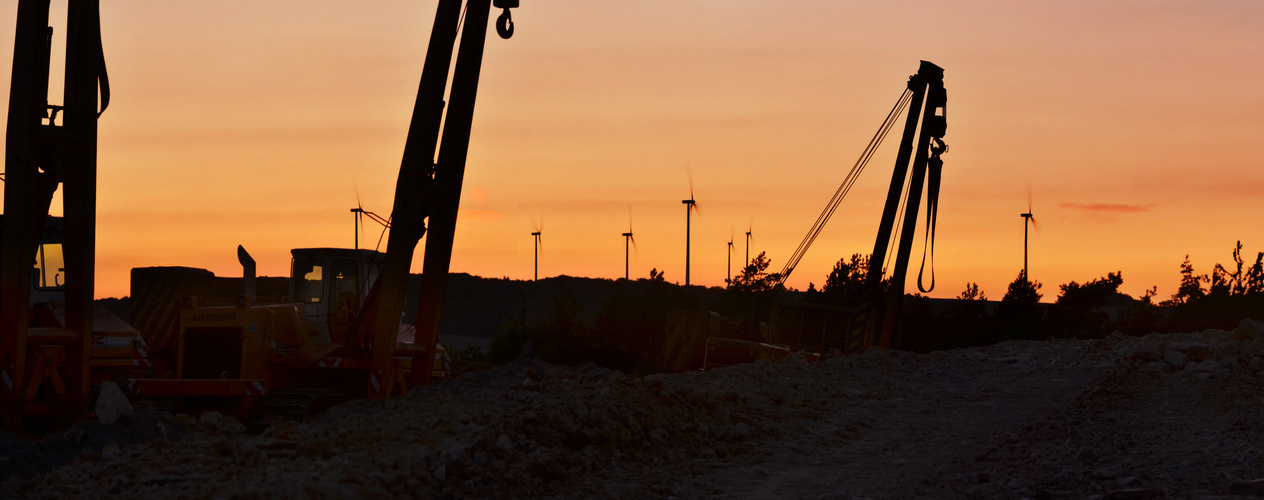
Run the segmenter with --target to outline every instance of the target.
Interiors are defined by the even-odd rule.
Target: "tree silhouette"
[[[827,302],[839,304],[858,302],[862,297],[864,292],[866,276],[869,264],[869,257],[856,253],[847,258],[842,258],[837,262],[828,276],[821,290]]]
[[[1024,272],[1020,271],[1016,279],[1008,285],[1006,294],[1002,298],[1001,305],[1003,309],[1019,308],[1037,304],[1042,296],[1038,291],[1043,285],[1038,281],[1033,282],[1028,280]]]
[[[766,273],[770,263],[765,252],[761,252],[746,266],[742,269],[741,273],[734,277],[731,283],[730,289],[736,292],[763,292],[772,291],[780,280],[780,273]]]
[[[1246,294],[1253,295],[1264,293],[1264,252],[1259,252],[1254,264],[1250,267],[1246,274],[1245,282],[1246,290]]]
[[[1172,296],[1168,301],[1163,301],[1160,305],[1169,306],[1186,304],[1206,296],[1206,292],[1201,285],[1209,280],[1208,276],[1195,274],[1187,253],[1183,262],[1180,267],[1181,280],[1177,293]]]
[[[1007,291],[997,309],[997,316],[1004,326],[1004,335],[1009,338],[1035,338],[1037,331],[1036,324],[1043,314],[1039,304],[1041,283],[1029,281],[1024,271],[1020,271],[1016,279],[1008,285]]]
[[[1219,296],[1239,296],[1245,294],[1246,289],[1243,271],[1243,261],[1241,257],[1242,243],[1238,240],[1232,254],[1235,265],[1235,271],[1231,273],[1223,266],[1218,263],[1214,266],[1211,278],[1211,286],[1208,295]]]
[[[1074,281],[1060,285],[1060,294],[1050,312],[1048,330],[1051,335],[1061,337],[1095,337],[1103,335],[1108,331],[1108,325],[1111,318],[1102,309],[1110,304],[1110,299],[1118,294],[1118,287],[1123,284],[1122,272],[1113,272],[1103,277],[1087,282],[1082,285]]]
[[[985,302],[987,299],[985,294],[981,292],[977,284],[978,283],[968,282],[965,289],[957,298],[963,302]]]
[[[1061,306],[1084,310],[1090,310],[1108,305],[1107,299],[1111,296],[1118,293],[1118,287],[1123,284],[1122,272],[1113,272],[1104,277],[1093,280],[1081,285],[1073,281],[1060,286],[1061,293],[1055,303]]]

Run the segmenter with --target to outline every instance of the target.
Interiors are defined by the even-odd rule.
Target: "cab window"
[[[348,259],[335,259],[332,264],[332,270],[331,274],[333,281],[331,285],[332,295],[340,300],[345,296],[350,297],[353,301],[358,302],[359,298],[359,292],[358,265],[356,261]]]
[[[321,303],[323,298],[322,287],[324,270],[321,261],[316,259],[295,259],[292,275],[295,284],[294,299],[303,303]]]
[[[65,283],[64,260],[61,243],[47,243],[39,246],[36,257],[36,261],[33,276],[33,286],[37,289],[45,290],[54,289],[61,289]]]

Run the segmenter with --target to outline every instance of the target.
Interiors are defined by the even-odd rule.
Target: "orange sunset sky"
[[[630,263],[635,278],[661,268],[670,281],[683,281],[687,165],[702,214],[693,218],[693,283],[721,286],[726,274],[726,242],[736,234],[734,269],[742,259],[744,231],[753,225],[752,255],[764,250],[779,270],[877,128],[922,58],[945,68],[949,123],[936,252],[937,297],[955,296],[972,280],[996,300],[1021,269],[1028,182],[1040,231],[1031,235],[1031,271],[1049,302],[1060,284],[1123,271],[1123,292],[1135,295],[1156,284],[1161,299],[1174,293],[1186,252],[1200,274],[1230,260],[1231,247],[1241,238],[1249,263],[1264,246],[1264,172],[1259,169],[1264,130],[1264,3],[1253,1],[876,2],[704,0],[670,1],[522,0],[512,40],[489,33],[451,270],[485,276],[531,279],[534,221],[544,221],[540,275],[623,277],[623,237],[631,215],[638,248]],[[262,275],[287,276],[291,247],[352,246],[357,189],[365,209],[387,215],[435,9],[435,1],[102,1],[103,38],[113,100],[100,122],[97,297],[128,295],[130,268],[180,264],[240,277],[234,246],[241,243],[253,254]],[[789,281],[792,287],[820,286],[835,260],[871,250],[899,135],[893,133]],[[10,0],[0,10],[0,71],[9,74],[17,3]],[[53,1],[53,27],[65,25],[65,1]],[[61,71],[54,69],[50,102],[61,103]],[[378,228],[368,224],[362,241],[375,242]],[[908,289],[914,292],[918,257],[914,258]],[[65,52],[59,35],[53,53]]]

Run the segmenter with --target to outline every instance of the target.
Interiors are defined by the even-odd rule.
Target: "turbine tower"
[[[355,249],[359,250],[359,234],[363,229],[363,222],[365,215],[385,229],[390,229],[390,221],[382,217],[371,211],[363,209],[357,189],[356,195],[357,201],[357,207],[350,209],[350,212],[353,213],[354,220],[354,224],[355,240],[354,238]]]
[[[535,260],[534,258],[534,280],[538,280],[538,255],[542,245],[541,241],[542,231],[542,227],[538,229],[530,234],[534,237]]]
[[[733,239],[731,234],[730,240],[727,244],[727,258],[727,272],[725,280],[726,284],[731,283],[732,276],[731,269],[731,260],[733,248]]]
[[[625,280],[630,280],[629,265],[630,261],[629,256],[629,251],[630,245],[635,245],[635,241],[633,235],[631,222],[631,218],[629,221],[629,231],[621,234],[625,239]]]
[[[750,262],[749,251],[749,247],[752,237],[752,230],[751,232],[752,227],[748,224],[748,231],[744,234],[746,234],[746,246],[745,261],[744,266]]]
[[[1029,204],[1028,211],[1019,215],[1024,218],[1024,260],[1023,275],[1025,280],[1030,282],[1030,277],[1028,273],[1028,226],[1030,221],[1030,227],[1035,228],[1036,224],[1031,208],[1031,191],[1029,185],[1028,192],[1028,200]]]
[[[686,172],[688,177],[690,192],[690,198],[682,201],[686,206],[687,215],[686,234],[686,248],[685,283],[687,287],[690,283],[690,245],[691,223],[691,214],[698,209],[694,197],[691,169],[686,165]]]
[[[358,239],[360,228],[362,225],[362,215],[364,211],[361,207],[351,208],[350,212],[354,214],[354,223],[355,239],[354,238],[355,245],[354,247],[357,251],[359,248],[358,243]]]

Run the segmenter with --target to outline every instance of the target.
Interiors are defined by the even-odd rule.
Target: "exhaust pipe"
[[[243,295],[249,303],[246,305],[253,305],[256,300],[256,262],[240,244],[237,248],[237,254],[239,262],[243,268],[243,287],[244,285]]]

